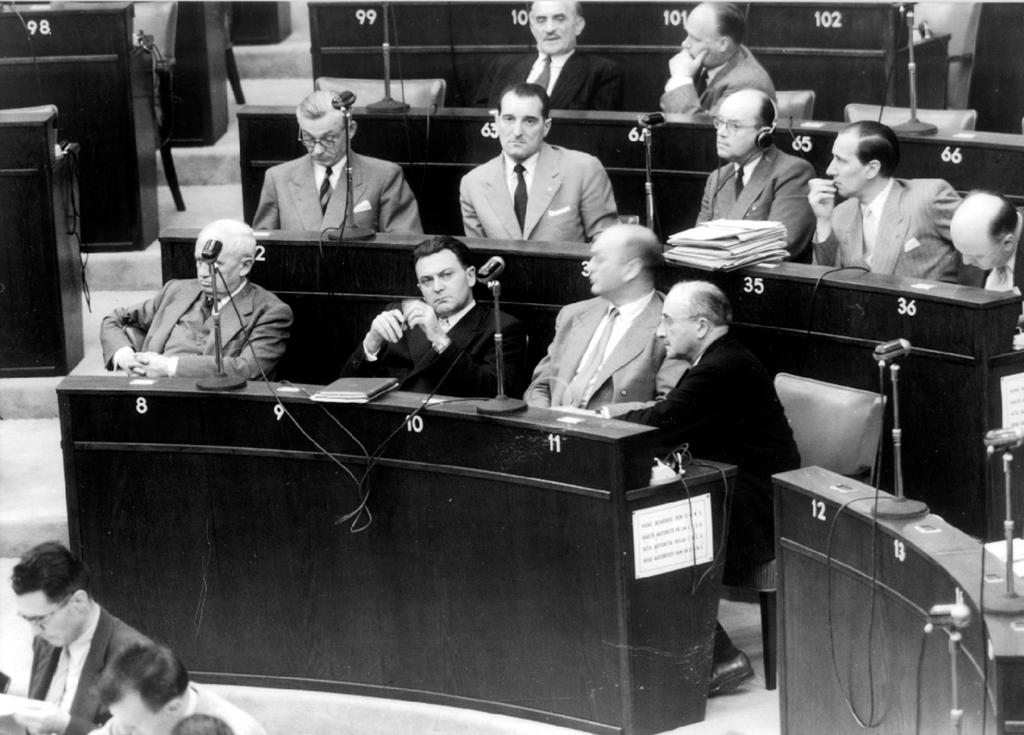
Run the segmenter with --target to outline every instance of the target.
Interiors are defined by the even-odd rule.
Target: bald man
[[[965,285],[982,286],[988,290],[1003,291],[1015,290],[1020,294],[1024,293],[1024,262],[1018,267],[1016,260],[1024,221],[1021,211],[1016,208],[1004,197],[991,192],[975,191],[968,194],[954,214],[950,224],[950,231],[954,246],[962,255],[965,268],[961,273],[961,280]]]
[[[810,244],[815,226],[815,219],[807,199],[809,191],[808,183],[814,175],[813,167],[807,161],[783,152],[775,146],[773,140],[776,118],[776,109],[773,100],[761,90],[748,89],[734,92],[723,99],[714,118],[717,154],[726,163],[708,178],[697,223],[718,218],[777,221],[785,225],[787,232],[787,248],[791,260],[810,263],[812,251]]]
[[[724,96],[741,89],[758,89],[774,99],[775,90],[769,75],[743,43],[745,34],[745,12],[737,5],[729,3],[701,3],[688,13],[684,25],[686,35],[682,43],[682,50],[669,60],[670,77],[660,101],[661,110],[671,113],[684,113],[713,112]]]

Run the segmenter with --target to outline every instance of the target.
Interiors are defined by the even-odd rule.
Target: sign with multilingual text
[[[632,517],[635,578],[640,579],[710,562],[714,555],[711,499],[709,493],[689,499],[667,503],[633,512]]]

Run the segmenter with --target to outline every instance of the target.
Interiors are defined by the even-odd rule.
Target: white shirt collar
[[[619,314],[619,324],[625,324],[631,323],[648,305],[653,297],[655,292],[652,289],[649,293],[633,301],[623,304],[617,306]],[[613,306],[610,304],[609,309]]]
[[[238,287],[228,296],[221,296],[218,301],[218,311],[222,310],[229,301],[234,298],[244,289],[248,282],[244,277]]]
[[[880,216],[884,208],[885,203],[893,187],[895,179],[890,178],[884,188],[867,204],[861,204],[862,214],[866,214],[869,210],[875,217],[875,222],[880,221]]]
[[[441,318],[439,317],[443,328],[446,333],[452,329],[476,304],[475,299],[471,297],[467,305],[457,312],[447,317]]]
[[[743,172],[743,178],[744,186],[749,183],[755,168],[763,157],[763,153],[758,153],[754,158],[750,160],[742,166]],[[737,171],[740,167],[738,163],[734,163],[734,167]]]
[[[343,156],[342,158],[331,166],[332,170],[330,179],[332,188],[336,187],[341,175],[345,168],[347,156]],[[326,174],[326,167],[313,161],[315,184],[318,190],[321,185]]]
[[[92,609],[88,620],[81,634],[75,640],[68,644],[69,654],[74,662],[76,657],[80,655],[84,657],[88,650],[97,628],[100,615],[100,607],[97,603],[93,602]]]
[[[552,69],[563,67],[571,55],[575,52],[575,48],[570,51],[558,54],[550,54]],[[538,50],[537,60],[535,62],[535,66],[543,63],[544,59],[548,55]]]
[[[514,169],[517,163],[521,163],[525,169],[524,176],[528,177],[532,177],[537,165],[540,151],[538,151],[523,161],[519,162],[504,153],[502,154],[504,159],[506,176],[515,179],[516,175]]]

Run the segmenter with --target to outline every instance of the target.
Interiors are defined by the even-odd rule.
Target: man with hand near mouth
[[[497,393],[494,314],[491,307],[476,304],[472,291],[477,277],[468,248],[460,241],[447,235],[419,243],[412,255],[417,284],[424,300],[408,299],[390,306],[375,317],[362,342],[343,368],[342,377],[395,377],[401,390],[469,397],[492,397]],[[518,320],[502,312],[502,327],[506,395],[518,395],[522,387],[519,381],[525,357],[526,332]]]
[[[552,109],[618,110],[622,108],[623,78],[619,67],[612,61],[576,50],[577,40],[586,25],[579,3],[560,0],[544,0],[532,3],[529,18],[531,31],[537,43],[537,53],[502,58],[493,63],[478,89],[475,104],[497,107],[504,89],[515,83],[530,82],[543,87],[549,96]]]
[[[501,155],[471,170],[460,182],[460,202],[466,236],[506,239],[584,242],[616,222],[617,210],[610,180],[600,161],[589,154],[546,144],[544,140],[551,128],[548,95],[541,86],[522,82],[509,87],[502,96],[495,122],[502,149]]]

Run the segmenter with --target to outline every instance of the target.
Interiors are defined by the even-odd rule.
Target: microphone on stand
[[[665,115],[659,112],[640,114],[636,120],[640,128],[645,151],[645,179],[644,190],[646,221],[646,226],[657,234],[655,226],[655,214],[653,184],[653,167],[652,162],[653,136],[652,132],[655,127],[662,125],[666,122]]]
[[[389,3],[385,1],[382,5],[382,13],[384,37],[382,47],[384,75],[385,94],[383,99],[368,105],[367,110],[374,112],[395,113],[404,112],[410,109],[409,105],[402,101],[396,101],[391,96],[390,44],[389,39]]]
[[[368,228],[358,226],[349,219],[354,216],[353,190],[353,181],[351,163],[351,110],[357,99],[355,94],[347,89],[335,94],[332,100],[332,107],[342,113],[345,141],[345,164],[344,169],[346,188],[346,195],[345,210],[341,224],[338,228],[326,228],[331,230],[338,229],[338,240],[361,240],[373,238],[375,233]],[[328,239],[335,239],[332,235],[328,234]]]
[[[1002,459],[1004,482],[1004,508],[1005,516],[1003,525],[1006,548],[1005,574],[1006,598],[1015,598],[1017,595],[1015,591],[1013,563],[1014,558],[1013,547],[1013,539],[1015,522],[1013,516],[1012,467],[1013,455],[1011,450],[1021,446],[1024,441],[1024,428],[1017,426],[994,429],[986,433],[984,440],[989,458],[999,451],[1003,452]]]
[[[876,346],[873,353],[874,359],[879,362],[888,363],[900,357],[906,356],[910,354],[912,347],[909,341],[903,338],[899,338],[888,342],[882,343]]]
[[[196,384],[198,389],[210,391],[217,390],[232,390],[244,387],[247,383],[247,379],[240,376],[235,377],[227,375],[223,369],[223,359],[220,306],[217,291],[217,280],[221,273],[216,261],[223,249],[222,241],[215,239],[209,239],[203,245],[200,252],[200,258],[206,265],[211,275],[213,308],[212,313],[214,336],[215,358],[216,371],[215,375],[199,379]]]
[[[665,115],[660,112],[642,114],[637,117],[637,124],[642,128],[651,128],[663,125],[666,121]]]
[[[491,291],[494,299],[495,331],[494,339],[495,347],[495,364],[497,384],[497,395],[477,405],[477,413],[488,415],[506,415],[526,410],[527,406],[525,401],[508,397],[505,393],[504,373],[503,337],[501,329],[500,296],[501,285],[497,278],[505,270],[505,261],[499,256],[492,256],[476,271],[477,278],[486,284]]]
[[[997,451],[1013,449],[1021,446],[1024,441],[1024,430],[1017,426],[1013,427],[994,429],[987,432],[984,438],[984,443],[990,454]]]

